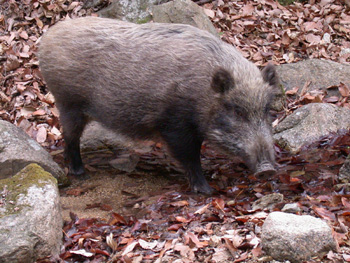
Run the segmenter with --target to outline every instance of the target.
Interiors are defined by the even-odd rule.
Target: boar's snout
[[[254,173],[255,176],[270,176],[276,173],[275,164],[275,154],[273,144],[273,140],[271,131],[270,127],[266,124],[259,127],[260,128],[255,130],[258,132],[254,134],[253,139],[248,147],[247,157],[247,163],[250,168]]]
[[[258,165],[256,170],[254,174],[254,175],[258,177],[261,176],[270,176],[275,174],[276,173],[276,169],[274,167],[272,163],[268,162],[263,162],[259,164]]]

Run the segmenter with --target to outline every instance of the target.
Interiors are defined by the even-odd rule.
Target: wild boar
[[[80,151],[80,137],[86,124],[93,119],[118,132],[135,139],[149,139],[160,138],[166,143],[171,153],[183,166],[189,178],[192,191],[210,194],[212,190],[201,171],[200,152],[202,142],[206,139],[228,154],[241,156],[253,172],[257,174],[274,172],[274,154],[269,115],[269,107],[278,88],[278,79],[273,65],[267,65],[262,72],[252,63],[247,60],[232,46],[224,42],[207,32],[188,25],[151,23],[139,25],[115,20],[92,17],[63,21],[51,27],[41,40],[38,54],[41,71],[50,91],[54,95],[60,115],[65,143],[65,157],[69,164],[69,172],[76,176],[83,176],[84,172]]]

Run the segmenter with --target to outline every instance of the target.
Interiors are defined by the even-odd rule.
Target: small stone
[[[340,169],[339,171],[338,180],[342,183],[349,183],[350,179],[350,154],[346,159],[344,163]]]
[[[330,43],[331,41],[331,37],[329,33],[325,33],[323,36],[322,40],[326,43]]]
[[[350,48],[343,48],[342,50],[341,48],[340,55],[341,56],[347,54],[349,54],[350,52]]]
[[[292,204],[288,204],[284,205],[284,206],[281,211],[283,212],[290,213],[297,213],[301,211],[301,210],[298,204],[296,203],[290,203]]]
[[[264,196],[261,198],[255,201],[252,206],[252,209],[255,210],[261,209],[262,210],[266,209],[271,210],[273,209],[275,205],[283,201],[284,196],[282,194],[276,193],[272,193],[274,194],[271,194]]]

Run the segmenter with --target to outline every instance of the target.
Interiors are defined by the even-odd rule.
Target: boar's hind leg
[[[86,179],[89,177],[84,173],[84,169],[81,157],[80,150],[80,138],[85,126],[87,122],[87,117],[83,114],[79,108],[71,105],[70,104],[69,108],[65,107],[61,109],[60,119],[63,126],[63,134],[65,142],[65,149],[64,154],[66,162],[68,162],[69,169],[69,173],[78,177],[81,179]]]
[[[197,126],[191,122],[190,118],[187,120],[181,119],[181,114],[177,118],[176,113],[166,117],[170,117],[163,119],[160,130],[163,138],[166,142],[172,154],[183,166],[189,178],[191,189],[193,192],[197,192],[210,195],[214,191],[209,185],[202,172],[200,160],[200,153],[201,145],[203,140],[196,130],[197,130]],[[179,111],[173,110],[172,113],[176,112],[179,113]]]

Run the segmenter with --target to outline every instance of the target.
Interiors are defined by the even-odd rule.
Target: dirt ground
[[[99,218],[108,220],[112,211],[124,215],[136,215],[141,212],[143,207],[153,201],[152,197],[173,188],[186,190],[187,186],[187,180],[166,156],[163,150],[157,149],[154,151],[146,151],[137,154],[139,160],[134,168],[126,168],[133,171],[126,172],[112,167],[109,163],[113,160],[124,160],[123,165],[128,167],[131,158],[127,158],[135,155],[135,150],[125,150],[121,153],[108,150],[99,152],[91,152],[83,155],[86,170],[90,177],[88,180],[80,180],[70,177],[71,181],[71,185],[60,189],[62,212],[64,220],[70,220],[70,212],[74,213],[80,218]],[[64,166],[62,153],[54,158],[63,168]]]

